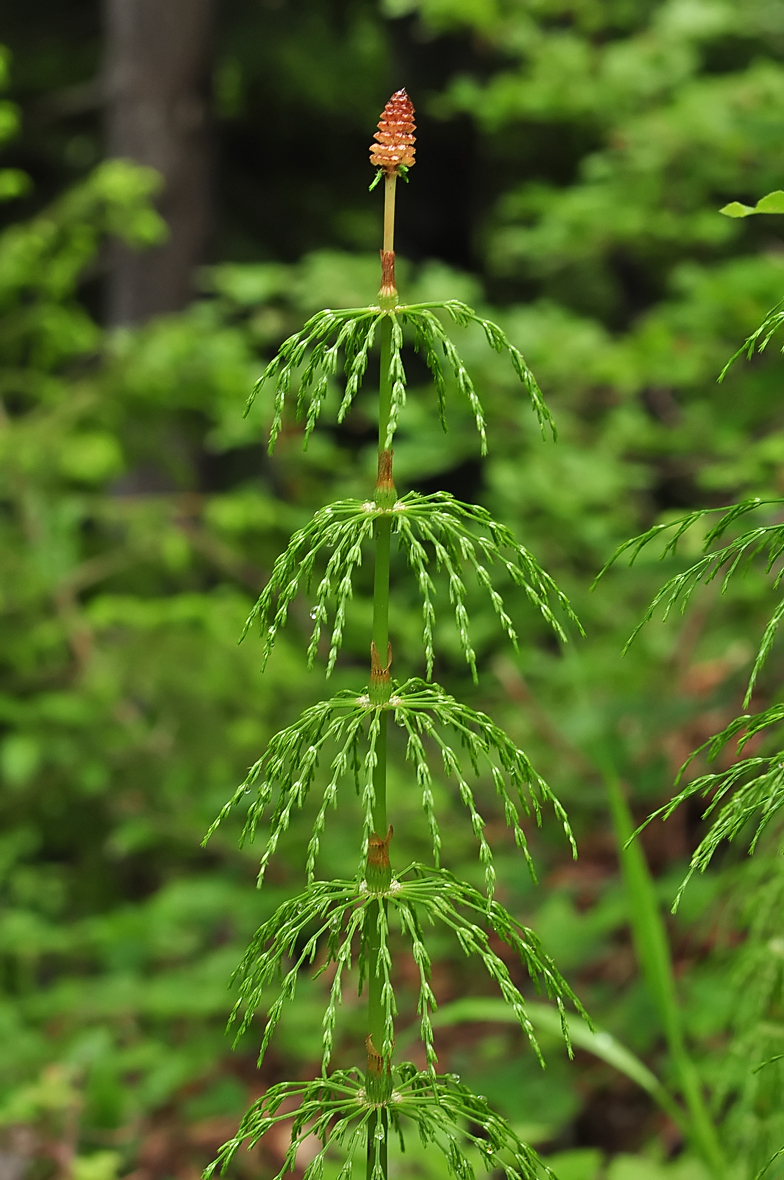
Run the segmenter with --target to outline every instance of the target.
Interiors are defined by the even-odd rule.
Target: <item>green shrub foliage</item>
[[[260,1034],[228,1051],[226,981],[256,929],[302,887],[311,826],[340,747],[328,736],[303,812],[295,805],[258,895],[256,848],[238,850],[231,816],[200,854],[197,844],[225,799],[268,744],[322,695],[300,652],[314,599],[296,598],[261,678],[258,643],[233,643],[287,541],[326,502],[371,500],[375,442],[366,387],[339,429],[334,424],[345,388],[341,354],[306,455],[289,411],[273,457],[264,458],[257,413],[273,419],[267,395],[245,421],[236,402],[269,357],[321,307],[356,308],[374,288],[378,260],[362,152],[391,56],[419,72],[438,136],[469,147],[471,274],[434,259],[397,265],[412,304],[457,298],[501,326],[536,374],[559,423],[558,446],[545,446],[509,357],[487,347],[483,329],[435,311],[480,395],[490,453],[480,464],[472,406],[441,353],[450,433],[437,429],[437,392],[425,381],[426,353],[404,324],[407,395],[394,447],[400,489],[480,501],[556,578],[584,623],[588,639],[564,648],[503,567],[487,566],[520,642],[511,652],[491,599],[469,568],[464,579],[480,688],[472,689],[443,569],[425,566],[436,587],[433,676],[448,695],[493,718],[567,807],[582,849],[575,869],[559,823],[521,823],[544,885],[533,891],[486,763],[479,786],[460,734],[429,705],[418,714],[456,754],[494,854],[495,894],[543,943],[603,1025],[666,1081],[674,1078],[657,1013],[626,952],[628,904],[606,845],[609,822],[596,749],[611,757],[638,821],[667,800],[673,772],[688,752],[743,714],[763,714],[779,702],[778,639],[760,672],[749,708],[738,707],[772,603],[764,555],[665,628],[653,619],[622,661],[617,652],[661,583],[695,560],[704,527],[698,521],[663,569],[648,549],[589,596],[589,581],[622,539],[703,508],[781,496],[781,373],[773,343],[716,384],[716,373],[782,294],[779,217],[720,218],[717,208],[780,188],[784,114],[784,27],[780,0],[573,3],[568,0],[388,0],[373,2],[234,6],[216,34],[219,264],[203,274],[203,295],[180,315],[111,334],[99,326],[103,231],[155,236],[147,178],[129,169],[100,195],[88,169],[101,156],[98,112],[68,113],[74,82],[90,82],[94,63],[78,4],[65,0],[42,22],[32,6],[14,6],[12,89],[0,106],[5,169],[0,179],[3,212],[0,463],[0,967],[0,1121],[34,1126],[46,1161],[48,1127],[113,1174],[135,1170],[166,1140],[165,1172],[202,1166],[210,1127],[245,1108]],[[782,1143],[781,864],[776,815],[749,859],[743,832],[692,881],[671,924],[683,1032],[736,1172],[751,1180]],[[572,1142],[575,1117],[621,1107],[636,1149],[653,1132],[634,1090],[621,1094],[585,1056],[570,1067],[538,1008],[528,1004],[549,1067],[542,1073],[514,1021],[456,1031],[441,1066],[458,1071],[539,1144]],[[416,750],[390,713],[390,784],[401,804],[393,848],[401,866],[435,862]],[[328,977],[300,979],[260,1081],[314,1075]],[[445,867],[482,888],[481,846],[456,778],[445,779],[441,752],[427,763]],[[349,765],[337,780],[345,826],[326,808],[313,876],[350,879],[359,860],[362,814]],[[370,611],[370,554],[356,571],[329,695],[361,695]],[[397,568],[395,677],[426,677],[420,589]],[[564,1175],[682,1175],[690,1165],[582,1150],[557,1156]],[[684,809],[654,844],[658,900],[670,901],[692,849]],[[438,926],[433,989],[444,976],[472,993],[496,987]],[[362,1033],[347,991],[335,1038],[335,1068],[351,1066]],[[320,157],[291,155],[318,117],[335,129]],[[410,1142],[401,1176],[440,1168],[439,1153]],[[722,539],[777,520],[778,507],[760,505]],[[261,1164],[239,1152],[233,1168],[268,1169],[281,1139],[270,1135]],[[413,983],[396,1020],[398,1057],[404,1057]],[[357,138],[356,162],[337,169],[334,148]],[[732,745],[711,765],[692,764],[691,777],[728,768]],[[509,797],[518,802],[515,779],[492,748]],[[456,1015],[442,1007],[432,1017],[435,1033]],[[781,742],[744,750],[768,758]],[[434,739],[412,723],[429,756]]]

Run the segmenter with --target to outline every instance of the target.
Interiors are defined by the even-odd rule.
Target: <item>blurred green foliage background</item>
[[[463,298],[499,321],[535,371],[559,425],[558,444],[543,443],[512,377],[467,332],[461,346],[489,414],[490,458],[480,461],[469,416],[453,405],[448,436],[441,436],[423,370],[395,446],[398,486],[480,500],[511,528],[567,589],[588,634],[558,651],[510,588],[522,651],[509,653],[480,594],[471,605],[483,673],[475,690],[445,623],[437,679],[503,723],[569,806],[581,850],[576,865],[551,823],[533,837],[542,883],[534,888],[510,841],[499,869],[505,903],[536,929],[597,1020],[667,1078],[661,1028],[635,964],[600,766],[613,764],[640,819],[666,798],[683,757],[736,713],[766,607],[766,581],[753,570],[723,597],[710,588],[686,618],[650,625],[623,659],[620,648],[674,561],[614,569],[591,594],[590,583],[618,543],[656,521],[745,494],[781,494],[784,451],[783,365],[774,349],[715,383],[721,366],[784,291],[780,217],[731,222],[716,213],[730,199],[750,202],[784,183],[784,0],[225,0],[216,15],[213,51],[213,234],[192,306],[137,326],[106,327],[100,302],[112,234],[143,250],[166,232],[154,208],[156,176],[124,161],[102,161],[99,102],[89,96],[101,55],[100,11],[86,0],[41,0],[8,13],[3,77],[0,269],[0,1173],[5,1178],[193,1180],[253,1094],[274,1079],[310,1074],[317,1058],[322,986],[303,990],[260,1077],[251,1037],[232,1052],[222,1030],[232,1001],[225,985],[251,932],[303,876],[303,827],[295,826],[264,892],[254,892],[254,850],[237,851],[229,824],[202,850],[202,834],[270,736],[323,694],[322,672],[307,673],[296,618],[261,679],[254,639],[235,644],[246,615],[289,533],[329,498],[366,494],[375,466],[372,415],[362,400],[341,429],[322,428],[304,456],[293,420],[272,459],[264,449],[265,406],[243,421],[245,396],[276,344],[316,308],[369,302],[378,284],[379,193],[368,195],[367,143],[390,90],[406,84],[419,112],[418,166],[399,199],[399,282],[404,298]],[[784,1140],[780,1064],[752,1076],[750,1066],[784,1051],[780,859],[775,831],[753,862],[736,847],[692,886],[670,927],[687,1032],[740,1177],[752,1177]],[[584,1052],[570,1065],[553,1040],[544,1074],[515,1031],[488,1021],[441,1032],[442,1065],[458,1070],[555,1160],[562,1180],[704,1177],[643,1090]],[[699,807],[648,829],[643,843],[666,907],[702,830]],[[397,856],[416,855],[426,836],[400,749],[393,780]],[[401,567],[394,616],[397,673],[421,673],[416,604]],[[336,688],[363,677],[370,600],[357,597]],[[448,942],[434,980],[440,1001],[485,987]],[[480,879],[475,852],[456,819],[446,862]],[[354,846],[341,827],[325,842],[325,873],[345,874]],[[780,647],[757,686],[758,708],[779,694]],[[283,1147],[272,1141],[250,1158],[246,1173],[264,1175]],[[345,1010],[341,1055],[353,1064],[359,1038],[351,1008]],[[433,1177],[431,1161],[415,1152],[397,1175]],[[415,994],[403,963],[399,978],[404,1004]]]

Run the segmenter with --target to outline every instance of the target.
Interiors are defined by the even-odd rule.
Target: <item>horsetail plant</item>
[[[685,569],[667,580],[652,600],[626,644],[625,651],[659,609],[665,621],[676,607],[683,613],[698,587],[718,581],[723,595],[737,573],[744,573],[756,560],[760,563],[777,599],[767,621],[753,661],[742,704],[745,711],[750,706],[757,681],[766,662],[784,616],[783,580],[784,528],[781,518],[784,496],[753,496],[729,505],[694,510],[682,518],[658,524],[619,546],[602,573],[623,554],[633,563],[644,549],[657,540],[664,540],[661,560],[673,555],[686,534],[696,526],[704,530],[701,555]],[[784,705],[777,703],[758,713],[741,713],[689,755],[676,777],[677,794],[647,819],[668,818],[682,802],[699,795],[708,801],[702,817],[713,822],[694,853],[672,909],[676,909],[692,874],[705,871],[723,840],[732,841],[754,825],[748,852],[753,853],[767,827],[784,805],[784,748],[776,730],[784,720]],[[784,299],[775,305],[725,365],[718,378],[721,383],[735,360],[763,352],[784,323]],[[761,198],[753,207],[734,200],[719,211],[732,218],[784,212],[784,191],[776,190]],[[734,740],[739,759],[726,768],[705,774],[681,785],[694,760],[703,752],[713,762]],[[749,743],[758,748],[752,757],[741,757]],[[758,753],[759,745],[766,740],[770,753]]]
[[[717,582],[723,595],[735,577],[756,563],[768,577],[775,598],[753,660],[742,703],[743,711],[691,753],[678,771],[675,795],[646,819],[643,828],[656,817],[669,818],[682,803],[700,796],[706,803],[701,817],[711,823],[694,852],[671,908],[676,912],[688,883],[696,872],[705,872],[724,841],[747,840],[750,856],[758,849],[766,832],[773,835],[754,875],[745,876],[747,924],[745,944],[736,968],[732,1039],[724,1067],[715,1079],[714,1110],[722,1110],[723,1143],[735,1153],[739,1174],[761,1180],[784,1154],[781,1144],[780,1100],[784,1061],[780,1019],[784,982],[780,959],[780,914],[784,885],[781,872],[781,813],[784,806],[784,705],[778,700],[758,712],[749,711],[757,683],[783,620],[784,496],[751,496],[729,505],[694,510],[681,518],[656,525],[619,546],[602,573],[624,554],[632,564],[647,547],[662,540],[661,560],[674,555],[687,534],[701,533],[701,554],[660,588],[627,642],[626,649],[659,610],[665,621],[676,608],[683,614],[700,586]],[[735,360],[763,352],[784,323],[784,300],[775,305],[725,365],[718,378],[722,382]],[[697,1090],[682,1087],[705,1159],[709,1162],[722,1150]],[[784,191],[776,190],[750,206],[734,200],[719,211],[730,218],[784,213]],[[687,780],[694,761],[704,753],[710,762],[722,758],[725,765]],[[685,1061],[681,1033],[675,1039],[668,1033],[676,1071]],[[629,815],[622,857],[634,853],[632,823]],[[713,1173],[727,1174],[719,1162]]]
[[[532,931],[519,924],[494,897],[493,855],[471,779],[481,775],[495,788],[506,823],[533,873],[524,824],[550,806],[575,848],[565,811],[523,751],[486,715],[462,704],[433,682],[436,587],[431,571],[443,571],[464,657],[476,680],[476,658],[470,637],[464,574],[472,569],[513,645],[516,631],[495,583],[496,570],[519,588],[560,638],[566,638],[557,612],[577,623],[566,598],[525,548],[484,510],[443,493],[398,495],[393,478],[392,442],[406,401],[405,335],[422,354],[435,384],[441,421],[444,426],[449,373],[471,406],[483,454],[486,449],[485,419],[474,385],[444,323],[480,325],[491,348],[508,354],[543,429],[554,428],[533,374],[501,329],[456,300],[401,305],[395,283],[394,208],[396,179],[414,165],[414,109],[404,89],[391,96],[380,119],[370,155],[385,193],[381,286],[377,304],[359,309],[320,311],[282,345],[252,393],[248,406],[267,382],[275,389],[269,446],[274,448],[292,385],[307,444],[341,360],[346,384],[337,417],[342,422],[360,388],[375,345],[380,351],[377,482],[368,500],[343,500],[323,508],[291,538],[247,622],[260,627],[265,662],[295,596],[316,582],[308,662],[316,660],[325,628],[329,632],[327,675],[338,658],[356,573],[369,547],[375,560],[369,685],[340,693],[306,710],[296,722],[276,735],[210,830],[252,793],[241,838],[253,839],[260,824],[266,823],[259,884],[293,815],[313,790],[321,795],[306,855],[306,887],[260,927],[236,973],[240,993],[230,1020],[241,1035],[277,984],[277,993],[267,1011],[259,1058],[260,1063],[302,971],[318,960],[318,973],[333,972],[323,1022],[321,1074],[312,1081],[275,1084],[252,1106],[207,1172],[225,1171],[241,1145],[252,1147],[277,1123],[291,1121],[290,1145],[277,1178],[296,1167],[298,1147],[311,1135],[322,1144],[303,1172],[306,1180],[320,1180],[330,1148],[343,1148],[339,1180],[350,1180],[355,1159],[365,1154],[367,1180],[387,1180],[389,1136],[394,1132],[404,1150],[407,1129],[445,1155],[449,1171],[458,1180],[473,1178],[472,1152],[511,1180],[552,1174],[506,1122],[454,1075],[438,1073],[431,1015],[436,1008],[427,931],[435,924],[452,933],[467,956],[476,954],[541,1060],[525,999],[496,946],[504,942],[539,989],[555,1000],[568,1046],[565,1004],[584,1010]],[[429,827],[433,864],[414,863],[393,871],[387,788],[388,735],[391,725],[399,732]],[[389,607],[392,537],[406,556],[421,596],[425,678],[392,679]],[[433,775],[439,766],[466,808],[484,871],[484,894],[443,868]],[[357,833],[358,870],[353,878],[321,882],[315,870],[328,815],[348,778],[360,797],[364,826]],[[394,946],[407,941],[419,979],[418,1012],[425,1067],[393,1062],[396,1012]],[[343,986],[352,971],[367,1002],[366,1069],[330,1070]]]

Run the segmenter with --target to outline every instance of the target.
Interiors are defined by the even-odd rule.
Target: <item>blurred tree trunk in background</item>
[[[166,183],[158,205],[169,226],[169,239],[158,248],[138,253],[118,245],[114,251],[108,288],[107,313],[110,324],[141,322],[156,314],[183,309],[192,297],[192,270],[203,258],[209,223],[209,176],[208,93],[210,73],[211,0],[104,0],[105,32],[105,76],[108,155],[129,158],[159,170]]]

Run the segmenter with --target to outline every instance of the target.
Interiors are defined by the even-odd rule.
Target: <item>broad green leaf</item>
[[[0,748],[0,771],[6,783],[13,787],[24,787],[36,772],[40,764],[42,751],[37,740],[29,735],[18,733],[7,736]]]
[[[608,1032],[600,1030],[593,1031],[582,1021],[567,1016],[569,1035],[574,1044],[606,1062],[638,1084],[671,1113],[675,1105],[661,1083],[642,1061]],[[482,997],[460,1000],[440,1008],[432,1020],[435,1027],[475,1021],[495,1021],[503,1023],[517,1023],[514,1014],[502,1000]],[[561,1038],[561,1020],[556,1008],[546,1005],[533,1003],[526,1006],[533,1024],[540,1029]]]
[[[749,206],[735,200],[720,209],[720,213],[733,218],[740,218],[759,213],[777,214],[784,213],[784,190],[775,190],[760,199],[755,206]]]
[[[487,28],[498,20],[499,12],[496,0],[384,0],[383,9],[385,15],[395,18],[417,12],[429,24],[435,28],[452,27],[462,25],[475,28]]]
[[[759,200],[756,207],[756,212],[765,213],[784,213],[784,190],[775,190]]]

